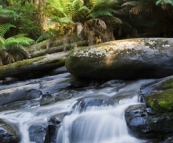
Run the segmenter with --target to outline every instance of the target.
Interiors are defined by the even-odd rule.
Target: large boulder
[[[92,46],[75,51],[67,59],[65,64],[68,71],[74,75],[80,77],[90,78],[105,79],[126,79],[149,78],[159,78],[171,75],[173,74],[173,38],[141,38],[137,39],[132,39],[113,41],[108,42],[97,45]]]

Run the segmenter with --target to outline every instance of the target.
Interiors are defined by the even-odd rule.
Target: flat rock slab
[[[82,48],[79,50],[73,52],[67,59],[65,64],[68,71],[74,75],[78,77],[90,78],[101,79],[127,79],[150,78],[159,78],[171,75],[173,74],[173,38],[139,38],[137,39],[131,39],[112,41],[92,46],[86,48]]]

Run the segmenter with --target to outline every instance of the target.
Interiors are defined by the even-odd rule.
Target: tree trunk
[[[0,79],[4,79],[5,77],[18,76],[26,76],[30,74],[34,75],[32,74],[38,73],[43,74],[45,72],[50,70],[51,69],[60,67],[64,65],[65,63],[66,57],[70,54],[67,52],[62,52],[60,53],[52,54],[39,57],[33,58],[34,59],[29,59],[21,61],[20,61],[10,64],[0,67]]]
[[[64,47],[64,45],[60,45],[62,46],[52,47],[48,49],[44,49],[39,51],[34,52],[30,55],[32,58],[45,55],[46,54],[50,54],[58,52],[61,52],[65,50]],[[78,41],[80,42],[72,43],[67,44],[66,49],[66,50],[70,50],[70,48],[75,48],[75,46],[80,46],[88,44],[87,43],[87,41]]]

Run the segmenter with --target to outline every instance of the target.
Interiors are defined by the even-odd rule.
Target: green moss
[[[170,89],[163,91],[159,93],[154,93],[148,96],[147,95],[146,101],[148,106],[149,106],[155,111],[158,113],[162,113],[173,112],[173,89]]]
[[[163,90],[164,90],[168,89],[173,88],[173,79],[170,79],[166,80],[166,81],[162,83],[160,88]]]

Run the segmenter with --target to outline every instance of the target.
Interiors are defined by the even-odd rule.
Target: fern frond
[[[171,4],[173,7],[173,1],[171,0],[157,0],[156,3],[156,5],[163,4]]]
[[[115,11],[109,8],[105,8],[105,9],[94,11],[93,12],[89,14],[89,17],[95,18],[101,16],[106,16],[104,15],[110,16],[114,16],[111,14]]]
[[[36,43],[37,43],[44,40],[51,38],[53,35],[49,32],[48,31],[39,36],[37,40],[36,39]]]
[[[97,1],[94,5],[89,15],[89,16],[93,18],[105,15],[113,16],[112,15],[115,11],[112,7],[117,4],[117,1],[107,0],[97,0]]]
[[[124,3],[123,2],[122,7],[127,6],[135,6],[141,4],[141,1],[129,1]]]
[[[48,9],[52,9],[56,12],[53,12],[57,14],[56,15],[61,17],[66,16],[66,14],[63,8],[64,7],[58,7],[55,5],[48,5],[47,7]]]
[[[1,50],[5,49],[5,39],[4,38],[0,36],[0,50]]]
[[[152,12],[153,10],[153,5],[147,3],[143,3],[138,5],[137,5],[130,10],[129,12],[134,14],[138,14],[142,12]]]
[[[14,11],[6,9],[3,8],[1,4],[0,6],[0,18],[6,18],[13,17],[17,17],[17,15]]]
[[[78,9],[74,15],[73,14],[72,20],[76,22],[81,22],[85,20],[86,20],[86,18],[90,12],[91,12],[89,8],[85,6],[82,6],[82,7]]]
[[[72,8],[76,11],[80,9],[84,4],[83,0],[74,0],[72,4]]]
[[[15,28],[15,26],[9,23],[4,24],[0,25],[0,36],[4,37],[5,33],[12,27]]]
[[[33,39],[26,37],[19,37],[15,36],[13,37],[8,38],[5,40],[5,44],[6,48],[9,48],[7,49],[11,48],[13,48],[11,49],[18,47],[16,48],[20,48],[20,46],[18,45],[27,46],[32,45],[30,44],[34,42],[34,40]]]
[[[67,23],[65,24],[73,23],[73,21],[68,17],[64,17],[62,18],[57,18],[57,21],[61,23]]]

